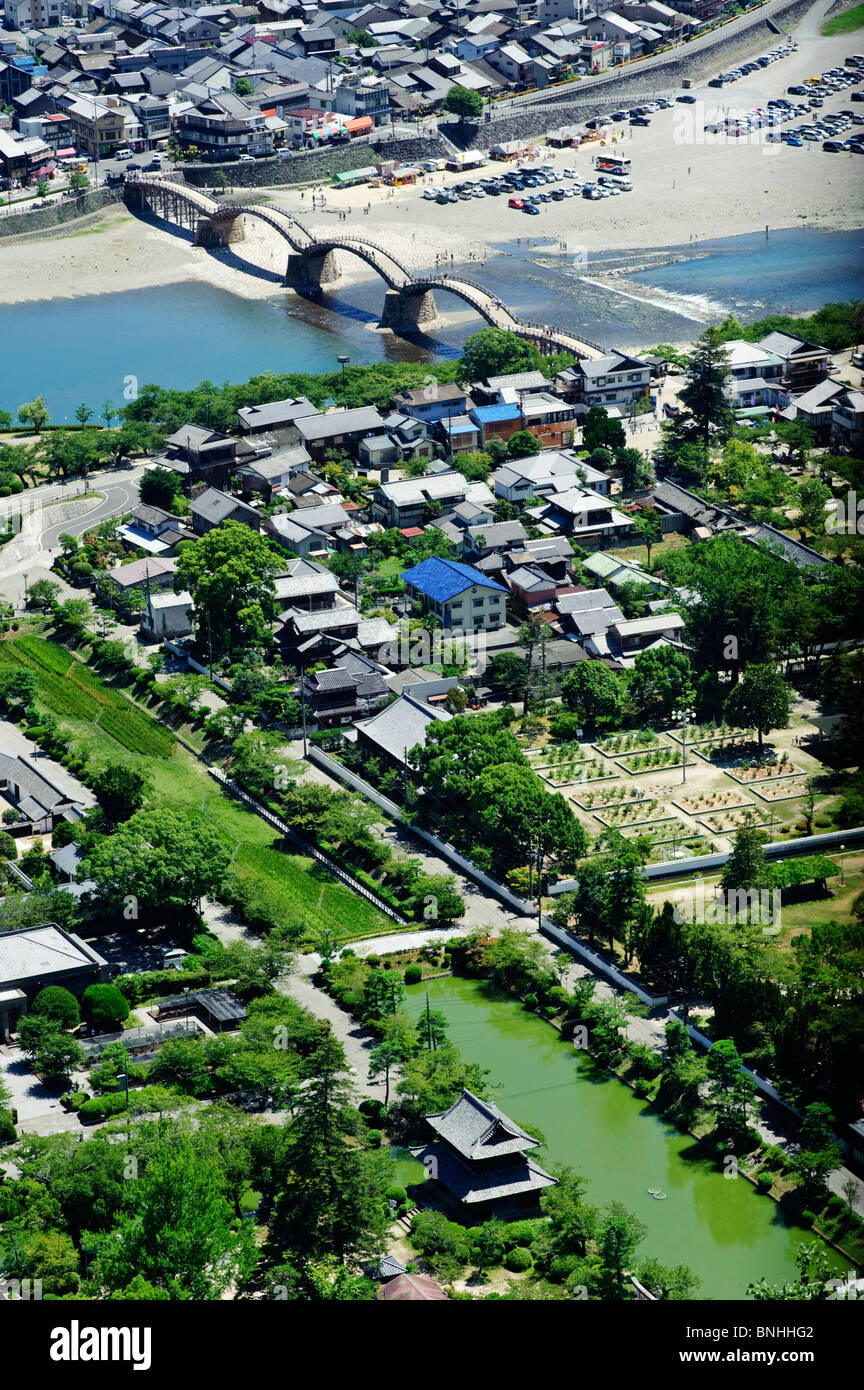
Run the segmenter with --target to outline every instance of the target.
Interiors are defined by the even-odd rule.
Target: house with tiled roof
[[[528,1134],[491,1102],[483,1101],[464,1088],[459,1098],[445,1111],[425,1117],[436,1138],[414,1153],[426,1166],[437,1193],[448,1207],[468,1222],[484,1221],[493,1215],[521,1215],[538,1211],[540,1193],[558,1182],[529,1155],[540,1143]]]
[[[495,630],[503,626],[506,620],[507,588],[474,567],[452,560],[430,557],[402,574],[406,594],[422,612],[433,614],[445,628],[478,629]]]

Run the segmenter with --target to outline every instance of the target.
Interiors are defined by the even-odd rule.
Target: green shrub
[[[60,986],[48,986],[37,994],[31,1006],[31,1013],[56,1021],[61,1027],[68,1030],[76,1027],[80,1020],[80,1011],[78,1002],[72,993]]]
[[[381,1130],[376,1128],[372,1128],[367,1131],[367,1141],[371,1149],[380,1148],[383,1136]]]
[[[769,1192],[774,1182],[774,1175],[770,1172],[763,1168],[758,1171],[755,1176],[755,1180],[757,1188],[760,1192],[765,1193]]]
[[[383,1124],[387,1116],[387,1111],[383,1102],[377,1099],[365,1099],[360,1104],[358,1108],[361,1113],[368,1124],[373,1125]]]
[[[533,1264],[533,1258],[530,1250],[522,1246],[517,1246],[508,1252],[505,1258],[505,1262],[506,1268],[512,1272],[524,1272],[531,1268]]]
[[[80,1107],[78,1112],[82,1122],[96,1122],[120,1113],[126,1109],[125,1093],[115,1092],[103,1096],[93,1097],[83,1103]]]
[[[365,957],[366,962],[370,968],[377,969],[380,965],[381,959],[379,955],[374,953]]]
[[[422,967],[419,964],[413,963],[408,965],[405,969],[403,978],[406,985],[412,985],[421,982],[423,975]]]
[[[407,1204],[407,1192],[403,1187],[396,1185],[392,1185],[385,1190],[385,1198],[388,1202],[391,1200],[395,1201],[400,1208]]]
[[[83,1091],[76,1091],[74,1092],[68,1092],[61,1097],[62,1104],[72,1111],[79,1111],[89,1098],[87,1092]]]
[[[120,988],[112,984],[95,984],[87,987],[82,998],[82,1011],[85,1022],[91,1027],[105,1031],[117,1031],[128,1017],[130,1012],[129,1002]]]
[[[536,1010],[538,1006],[538,996],[534,992],[530,992],[524,996],[523,1003],[524,1007],[529,1010]]]
[[[799,1224],[807,1229],[811,1228],[815,1222],[816,1218],[815,1213],[808,1209],[805,1209],[801,1211],[799,1218]]]
[[[11,1110],[4,1108],[0,1108],[0,1143],[14,1142],[17,1138],[17,1134]]]
[[[835,1216],[842,1216],[846,1211],[846,1203],[838,1194],[832,1194],[829,1198],[827,1204],[827,1208],[830,1213]]]

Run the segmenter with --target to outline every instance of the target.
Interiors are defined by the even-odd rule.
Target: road
[[[49,570],[56,555],[61,534],[82,535],[102,521],[123,516],[135,508],[139,498],[139,483],[145,468],[140,466],[91,474],[86,483],[78,477],[39,486],[0,502],[0,518],[23,516],[20,534],[5,546],[2,552],[2,573],[0,577],[0,597],[21,608],[24,601],[24,575],[30,584],[45,577],[60,582]],[[61,585],[65,596],[69,586]]]

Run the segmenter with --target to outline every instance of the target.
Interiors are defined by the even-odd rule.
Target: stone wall
[[[122,188],[100,188],[67,200],[36,208],[31,212],[4,216],[0,221],[0,238],[15,236],[30,232],[45,230],[99,211],[112,204],[122,201]]]
[[[211,187],[217,170],[222,170],[231,187],[261,187],[329,180],[333,174],[373,165],[380,160],[394,159],[403,163],[448,156],[448,146],[432,132],[429,136],[401,139],[383,139],[359,144],[337,146],[327,150],[304,152],[289,152],[253,163],[193,164],[184,166],[185,182],[198,187]]]

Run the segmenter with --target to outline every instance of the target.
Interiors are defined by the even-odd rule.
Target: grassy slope
[[[95,762],[127,762],[147,773],[151,781],[155,800],[191,812],[203,812],[221,828],[234,847],[233,869],[240,878],[252,881],[287,922],[336,927],[343,933],[357,935],[390,930],[393,924],[363,899],[318,870],[308,857],[281,852],[273,832],[262,819],[247,811],[220,790],[199,763],[164,728],[56,644],[35,636],[0,642],[0,665],[23,665],[37,674],[39,704],[54,713],[70,739],[86,747]]]
[[[854,32],[864,26],[864,4],[859,4],[844,13],[829,20],[821,26],[820,33],[824,36],[835,36]]]

